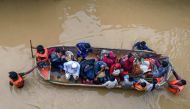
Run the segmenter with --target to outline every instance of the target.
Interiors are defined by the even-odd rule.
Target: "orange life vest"
[[[145,91],[145,87],[142,87],[140,83],[141,82],[137,82],[135,83],[134,84],[134,88],[139,91]]]
[[[176,84],[181,80],[172,80],[174,81],[170,81],[169,84],[170,85],[176,85],[177,87],[178,88],[173,88],[169,87],[169,91],[175,94],[177,94],[183,90],[184,88],[184,86],[180,86]]]
[[[48,59],[48,50],[49,49],[45,48],[45,52],[42,54],[41,54],[37,52],[36,53],[36,59],[38,62],[43,61],[47,61]]]
[[[22,88],[24,85],[24,81],[22,77],[18,74],[18,79],[16,81],[10,80],[10,82],[18,88]]]

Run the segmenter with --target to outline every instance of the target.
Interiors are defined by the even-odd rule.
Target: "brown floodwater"
[[[190,54],[190,0],[0,0],[0,78],[0,109],[7,109],[77,109],[127,109],[125,108],[132,109],[190,109],[190,89],[189,85],[190,81],[190,66],[189,62]],[[176,70],[181,76],[187,80],[188,84],[183,92],[179,96],[175,96],[167,91],[167,89],[160,90],[145,94],[126,90],[115,90],[66,87],[58,86],[47,83],[41,79],[36,72],[28,75],[25,82],[25,87],[22,89],[11,88],[8,83],[8,72],[14,70],[19,72],[26,71],[34,65],[31,55],[29,45],[29,40],[32,39],[33,45],[42,44],[46,46],[50,46],[59,44],[64,45],[74,45],[79,41],[89,41],[93,46],[115,48],[121,48],[130,49],[135,41],[142,40],[147,41],[148,45],[159,53],[166,55],[168,55]]]

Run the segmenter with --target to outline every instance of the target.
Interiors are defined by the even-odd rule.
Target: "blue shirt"
[[[133,46],[135,47],[139,50],[143,50],[152,51],[154,51],[148,47],[149,46],[143,45],[142,46],[141,42],[138,42]]]
[[[78,48],[77,55],[79,57],[83,57],[83,58],[87,57],[88,53],[93,51],[92,50],[92,49],[90,44],[85,42],[80,42],[82,43],[77,43],[76,46]]]
[[[64,64],[64,68],[65,72],[66,72],[72,75],[76,75],[79,76],[80,70],[80,64],[78,62],[74,61],[68,61],[70,62],[65,62]],[[72,64],[75,63],[77,64],[77,67],[76,68],[72,68]]]
[[[95,64],[95,74],[96,74],[101,70],[101,66],[104,65],[106,68],[107,64],[105,62],[101,61],[97,61]]]
[[[168,71],[169,67],[162,67],[162,66],[158,68],[156,67],[158,66],[154,66],[154,69],[152,73],[153,75],[153,77],[159,77],[164,76],[164,73],[165,75]]]

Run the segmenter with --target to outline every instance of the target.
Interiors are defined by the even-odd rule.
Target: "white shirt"
[[[79,76],[80,70],[80,64],[78,62],[74,61],[68,61],[70,62],[65,62],[64,64],[64,68],[65,72],[71,74],[69,75],[74,75]],[[77,64],[77,67],[76,68],[72,68],[72,64],[75,63]]]
[[[115,81],[108,81],[106,82],[107,83],[101,84],[107,88],[113,88],[118,85],[117,79],[113,80]]]

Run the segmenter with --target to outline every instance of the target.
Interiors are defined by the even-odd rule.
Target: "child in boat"
[[[102,61],[97,61],[95,64],[95,71],[96,77],[94,81],[96,84],[101,84],[105,83],[108,79],[109,73],[109,68],[108,68],[106,63]]]
[[[90,60],[85,60],[80,63],[80,67],[81,65],[80,70],[80,77],[82,81],[82,83],[87,84],[92,84],[95,77],[94,67],[95,59],[88,59]]]
[[[119,84],[118,83],[117,79],[112,76],[111,76],[108,81],[107,81],[103,84],[102,85],[102,86],[106,86],[105,87],[110,89],[115,87]]]
[[[75,61],[76,60],[74,56],[73,52],[69,51],[66,51],[65,54],[65,59],[68,61]]]
[[[140,41],[134,44],[132,49],[135,50],[133,49],[141,50],[154,51],[147,46],[145,41]]]
[[[87,57],[90,52],[92,52],[92,48],[90,44],[91,43],[85,42],[81,42],[76,44],[77,52],[77,59],[81,57],[83,58],[81,59],[85,59]]]
[[[69,62],[65,62],[64,65],[65,76],[68,81],[71,77],[72,75],[73,77],[76,81],[79,77],[80,69],[80,64],[78,62],[74,61],[67,61]]]
[[[124,76],[128,74],[128,72],[124,71],[123,68],[122,68],[120,63],[116,63],[112,65],[109,70],[110,75],[113,76],[118,80],[116,81],[123,81],[124,80]]]
[[[168,83],[169,91],[172,92],[172,93],[177,95],[178,94],[184,89],[184,85],[186,85],[186,80],[182,79],[175,71],[173,68],[172,71],[176,79],[177,80],[173,80]]]
[[[116,58],[116,56],[111,50],[108,54],[104,54],[103,59],[102,57],[102,61],[103,61],[109,66],[107,67],[112,67],[110,66],[116,63],[117,56]]]
[[[120,63],[122,67],[124,70],[125,71],[129,72],[130,74],[132,71],[133,66],[135,59],[135,58],[130,52],[129,54],[125,56],[120,59]]]

